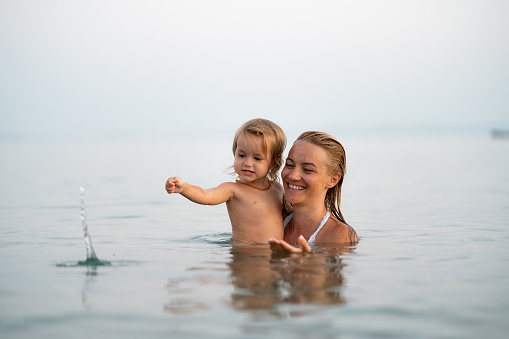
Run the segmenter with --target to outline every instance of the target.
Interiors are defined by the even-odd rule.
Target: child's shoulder
[[[271,183],[272,187],[273,187],[278,190],[283,191],[283,187],[281,183],[279,182],[271,181]]]
[[[284,190],[282,184],[278,182],[271,181],[271,192],[273,192],[273,194],[277,194],[279,196],[283,196],[284,194]]]
[[[235,182],[224,182],[220,184],[216,187],[223,189],[235,190],[238,186]]]

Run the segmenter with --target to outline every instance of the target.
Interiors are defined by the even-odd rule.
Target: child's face
[[[268,149],[266,154],[263,149],[263,138],[250,133],[240,133],[237,143],[237,148],[235,152],[234,169],[239,176],[239,180],[257,185],[261,185],[265,183],[265,178],[268,172],[270,164],[270,149]]]

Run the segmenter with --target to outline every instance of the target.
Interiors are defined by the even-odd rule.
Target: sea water
[[[58,141],[0,140],[0,338],[253,338],[289,336],[301,338],[504,338],[509,332],[509,294],[509,140],[494,140],[488,133],[466,135],[338,136],[346,148],[348,168],[343,190],[342,212],[361,238],[357,246],[317,248],[309,255],[272,255],[265,246],[236,246],[229,241],[231,231],[225,206],[201,206],[165,192],[164,184],[168,176],[179,176],[188,181],[208,188],[233,178],[223,172],[232,162],[229,139],[213,138],[198,140],[142,140]],[[84,242],[83,209],[86,213],[87,230],[99,259],[110,265],[78,265],[91,256]]]

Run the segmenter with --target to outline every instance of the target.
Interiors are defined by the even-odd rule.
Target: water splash
[[[101,261],[98,258],[93,248],[92,244],[92,240],[90,235],[88,231],[87,216],[85,205],[85,183],[80,186],[81,210],[81,215],[82,225],[84,233],[84,242],[85,240],[87,258],[85,262],[80,262],[94,265],[101,265]]]

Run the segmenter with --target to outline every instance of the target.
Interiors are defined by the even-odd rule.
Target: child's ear
[[[329,184],[327,186],[328,188],[332,188],[333,187],[338,183],[341,178],[341,175],[339,174],[334,174],[336,175],[332,175],[330,178]]]

